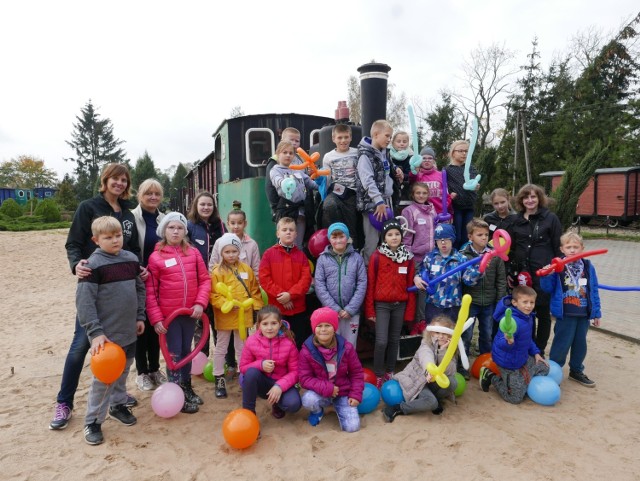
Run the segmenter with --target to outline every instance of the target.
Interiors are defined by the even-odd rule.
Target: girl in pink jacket
[[[443,183],[442,171],[437,170],[435,155],[435,151],[431,147],[425,146],[420,153],[423,160],[418,171],[417,175],[410,174],[410,183],[417,182],[422,182],[427,184],[429,188],[429,197],[428,201],[432,203],[437,214],[453,214],[452,200],[447,188]],[[443,207],[443,190],[447,189],[446,195],[447,205]]]
[[[329,307],[323,307],[314,311],[311,317],[311,325],[313,333],[305,342],[300,353],[299,372],[301,386],[307,390],[302,397],[302,405],[311,412],[308,419],[311,426],[316,426],[323,417],[325,407],[334,406],[342,430],[346,432],[357,432],[360,428],[360,420],[357,406],[361,403],[364,386],[364,372],[353,345],[336,333],[338,326],[338,313]]]
[[[256,400],[258,396],[267,400],[272,407],[272,415],[277,419],[284,417],[287,412],[294,413],[300,409],[301,405],[300,395],[295,387],[298,377],[298,353],[294,340],[294,336],[287,324],[283,322],[281,314],[277,307],[268,304],[258,312],[256,324],[257,330],[254,334],[248,337],[243,348],[240,363],[240,371],[243,376],[242,385],[243,407],[255,413]]]
[[[175,363],[190,354],[196,320],[201,318],[203,312],[209,301],[211,285],[210,277],[201,254],[186,241],[187,227],[187,220],[181,213],[171,212],[164,217],[157,228],[157,234],[161,239],[149,259],[148,266],[149,275],[146,281],[146,294],[147,311],[150,322],[158,334],[166,334],[166,341],[168,349]],[[168,370],[169,380],[180,385],[185,395],[185,403],[181,412],[192,413],[198,412],[198,405],[203,403],[202,399],[194,392],[191,383],[191,362],[177,370]],[[177,316],[167,327],[166,320],[175,310],[186,307],[193,311],[191,316]]]

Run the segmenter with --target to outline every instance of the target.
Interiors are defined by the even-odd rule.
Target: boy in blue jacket
[[[494,339],[492,349],[492,359],[500,369],[501,374],[497,375],[485,367],[481,368],[480,375],[480,386],[484,392],[488,392],[492,384],[504,400],[513,404],[519,404],[524,399],[530,379],[537,375],[548,375],[549,367],[541,354],[533,339],[533,333],[535,313],[533,312],[537,295],[534,289],[527,286],[516,286],[511,296],[505,296],[498,304],[494,313],[494,319],[497,323],[504,317],[507,308],[512,308],[512,319],[516,322],[517,328],[513,335],[499,332]]]
[[[571,349],[569,365],[570,369],[569,378],[587,387],[595,387],[595,382],[585,375],[583,362],[587,353],[587,334],[591,319],[595,327],[600,325],[601,311],[596,272],[591,262],[585,259],[579,259],[574,262],[566,264],[563,271],[541,278],[540,283],[542,290],[551,294],[551,312],[555,319],[554,337],[550,353],[550,358],[561,366],[565,364],[567,355]],[[571,256],[583,252],[584,248],[583,238],[578,234],[570,231],[561,236],[560,241],[561,245],[560,250],[566,256]]]

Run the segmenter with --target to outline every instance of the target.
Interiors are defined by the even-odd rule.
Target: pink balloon
[[[307,245],[308,249],[312,256],[317,258],[324,250],[329,244],[328,234],[328,230],[325,228],[317,231],[310,237]]]
[[[151,405],[155,414],[163,418],[171,418],[180,412],[184,404],[185,399],[183,390],[176,384],[171,382],[167,382],[158,387],[154,392],[151,399]]]
[[[192,375],[202,375],[204,368],[208,361],[207,355],[202,352],[199,352],[192,361],[191,372]]]

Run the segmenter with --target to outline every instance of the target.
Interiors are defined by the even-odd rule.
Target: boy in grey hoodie
[[[101,430],[101,426],[108,412],[111,417],[126,425],[133,425],[138,421],[126,406],[126,380],[135,355],[136,337],[144,331],[145,307],[145,286],[139,276],[140,268],[137,256],[123,249],[123,237],[121,225],[115,217],[103,216],[94,220],[92,224],[92,240],[100,247],[91,254],[86,265],[91,269],[90,275],[79,280],[76,293],[76,304],[79,322],[85,329],[91,345],[90,352],[92,356],[98,354],[104,348],[105,342],[112,342],[120,346],[125,352],[126,362],[124,370],[118,379],[111,384],[105,384],[94,377],[89,392],[84,433],[86,443],[93,445],[101,444],[104,440]]]

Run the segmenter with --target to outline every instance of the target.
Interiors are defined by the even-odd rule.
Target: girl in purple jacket
[[[338,326],[338,313],[329,307],[323,307],[315,310],[311,317],[311,325],[314,334],[305,341],[300,353],[299,364],[299,375],[301,387],[308,390],[302,395],[302,405],[311,412],[308,419],[311,426],[317,426],[324,414],[324,408],[333,404],[342,430],[348,432],[357,432],[361,426],[357,406],[361,403],[364,386],[364,372],[353,345],[345,341],[343,337],[336,333]]]

